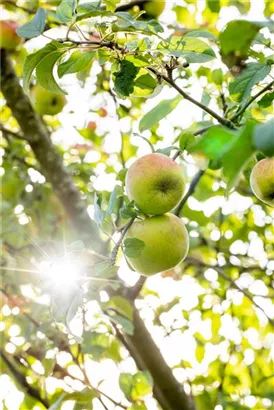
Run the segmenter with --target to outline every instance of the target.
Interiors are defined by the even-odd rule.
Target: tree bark
[[[72,176],[64,167],[61,155],[51,141],[49,132],[42,120],[35,112],[27,96],[25,95],[13,68],[12,62],[6,50],[1,50],[1,88],[7,104],[11,110],[19,125],[36,158],[40,165],[41,171],[52,186],[63,206],[69,219],[78,232],[79,238],[87,242],[92,242],[92,246],[97,250],[104,246],[95,224],[88,216],[85,204],[73,180]],[[154,396],[164,410],[195,410],[194,402],[186,394],[183,387],[175,378],[171,369],[169,368],[136,309],[135,308],[134,321],[135,331],[132,337],[120,334],[120,339],[133,357],[138,368],[149,370],[154,380]]]

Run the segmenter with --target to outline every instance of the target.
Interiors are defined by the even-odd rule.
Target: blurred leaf
[[[260,27],[255,23],[244,20],[234,20],[230,21],[220,35],[220,45],[221,53],[226,55],[232,52],[238,52],[238,54],[244,57],[247,53],[253,40],[260,29]]]
[[[116,311],[117,311],[127,318],[131,321],[133,320],[133,308],[129,301],[121,296],[114,296],[107,302],[106,306],[109,307],[114,307]]]
[[[145,247],[145,243],[141,240],[137,238],[126,238],[124,241],[124,252],[126,255],[127,256],[131,258],[135,258],[139,257]]]
[[[253,142],[255,146],[258,150],[263,152],[265,155],[270,156],[274,156],[274,120],[270,120],[269,122],[262,124],[260,124],[256,125],[253,135]]]
[[[164,118],[175,109],[178,104],[182,99],[181,95],[176,97],[170,100],[166,100],[162,101],[155,107],[152,110],[145,114],[145,115],[140,122],[139,127],[140,132],[143,132],[145,130],[150,129],[162,119]]]
[[[247,101],[249,97],[252,87],[257,84],[261,81],[270,73],[271,67],[272,66],[268,65],[257,63],[249,63],[244,71],[233,81],[229,83],[229,92],[233,99],[240,102],[240,107],[242,107]]]
[[[38,36],[42,34],[44,30],[46,21],[46,13],[44,9],[39,7],[34,17],[27,23],[20,27],[16,30],[18,35],[21,37],[30,39]]]
[[[95,57],[95,52],[90,52],[84,53],[84,54],[78,51],[75,51],[70,57],[67,61],[63,63],[58,66],[58,74],[59,78],[61,78],[65,75],[73,73],[76,73],[85,69]]]
[[[131,394],[131,391],[133,383],[133,376],[129,373],[121,373],[119,377],[119,386],[123,393],[125,394],[126,398],[130,398]]]
[[[76,0],[62,0],[56,11],[56,17],[63,23],[65,23],[70,22],[73,18],[75,14],[75,10],[77,2]]]
[[[132,382],[133,385],[131,391],[131,396],[134,401],[135,401],[139,400],[152,393],[153,384],[153,380],[149,372],[147,371],[137,372],[133,377]]]
[[[66,91],[62,90],[56,81],[54,77],[53,72],[54,67],[57,62],[66,51],[67,50],[58,50],[51,52],[42,59],[42,61],[37,64],[36,69],[36,74],[38,83],[43,87],[48,90],[54,93],[61,94],[67,94]]]
[[[271,106],[274,99],[274,91],[273,91],[264,95],[258,102],[259,107],[264,108],[270,107]]]

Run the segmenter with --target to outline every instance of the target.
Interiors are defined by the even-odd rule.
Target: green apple
[[[66,99],[64,95],[54,93],[47,90],[38,84],[32,88],[31,93],[32,99],[33,97],[34,106],[37,112],[42,115],[55,115],[61,112],[66,104]]]
[[[145,3],[144,4],[144,9],[149,17],[157,18],[161,15],[165,8],[165,0],[152,0]]]
[[[154,153],[142,157],[133,163],[128,170],[125,183],[127,194],[130,200],[134,200],[137,207],[145,214],[160,215],[170,211],[178,205],[185,191],[185,180],[183,171],[179,165],[167,156],[159,153]]]
[[[139,273],[148,276],[174,268],[176,266],[185,259],[189,248],[189,240],[188,233],[182,220],[173,214],[164,214],[166,215],[153,216],[141,221],[135,221],[126,234],[125,238],[137,238],[145,243],[145,247],[141,251],[140,255],[136,258],[130,257],[126,257],[130,265]]]
[[[3,49],[11,50],[15,50],[20,43],[21,43],[21,38],[17,35],[16,30],[18,27],[17,23],[15,21],[7,20],[1,20],[0,23],[0,48]]]
[[[270,206],[274,207],[274,157],[272,158],[267,158],[263,159],[256,164],[253,168],[250,178],[250,184],[254,194],[263,202]]]

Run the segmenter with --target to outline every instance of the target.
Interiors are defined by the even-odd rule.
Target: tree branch
[[[16,368],[12,362],[3,351],[1,348],[0,353],[0,355],[10,371],[16,380],[22,387],[26,392],[27,394],[37,400],[47,408],[49,407],[49,403],[48,400],[42,397],[39,390],[35,388],[28,383],[26,378],[24,374],[23,374]]]
[[[178,216],[179,216],[182,209],[185,204],[190,196],[194,193],[197,185],[204,174],[205,172],[205,170],[199,170],[191,182],[189,188],[187,192],[183,198],[180,203],[174,211],[173,213]]]
[[[84,242],[93,240],[94,248],[101,251],[104,246],[95,224],[88,215],[86,207],[77,188],[74,183],[71,175],[64,167],[61,156],[55,146],[52,144],[48,130],[38,114],[34,110],[28,98],[24,93],[17,77],[14,71],[11,59],[6,51],[1,48],[1,90],[8,106],[19,124],[22,131],[23,135],[28,135],[28,142],[32,149],[36,158],[40,165],[41,171],[46,178],[52,185],[55,192],[65,209],[69,219],[78,232],[81,238]]]
[[[274,80],[271,82],[260,91],[252,97],[249,100],[240,110],[236,112],[234,116],[233,115],[230,121],[235,122],[246,110],[256,99],[274,86]]]
[[[176,84],[171,75],[167,76],[163,74],[156,71],[155,69],[151,68],[147,68],[148,70],[152,72],[156,75],[161,78],[167,83],[177,90],[179,94],[183,96],[184,98],[200,108],[204,111],[211,115],[214,118],[222,125],[223,125],[229,128],[235,129],[235,126],[232,121],[223,117],[222,117],[218,114],[205,105],[196,100],[190,96]]]

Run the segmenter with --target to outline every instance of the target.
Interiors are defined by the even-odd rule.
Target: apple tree
[[[274,122],[273,118],[274,8],[272,1],[216,0],[131,0],[78,1],[74,0],[2,0],[0,29],[1,61],[1,175],[2,179],[1,338],[1,409],[33,409],[224,410],[271,409],[274,403],[273,336],[274,206]]]

